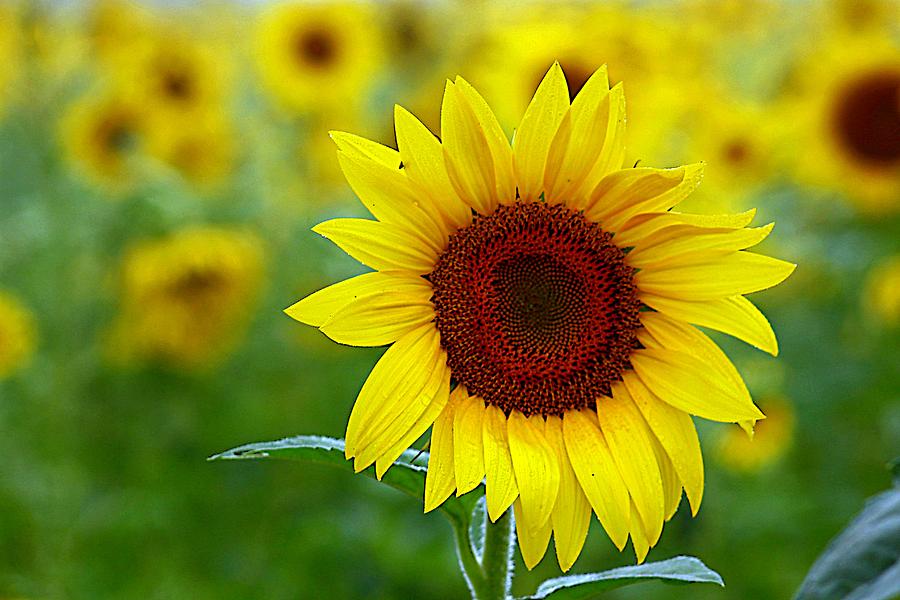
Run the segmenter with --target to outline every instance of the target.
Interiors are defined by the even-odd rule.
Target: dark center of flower
[[[834,106],[833,123],[835,135],[843,147],[862,163],[876,167],[888,167],[900,163],[900,72],[882,71],[865,74],[848,84]]]
[[[336,42],[332,34],[325,29],[316,28],[299,32],[294,41],[294,48],[297,59],[303,66],[312,66],[318,68],[326,67],[334,61],[337,55],[338,49]]]
[[[639,346],[636,338],[641,304],[637,298],[632,269],[624,263],[625,254],[599,226],[566,207],[536,202],[502,206],[489,216],[476,216],[471,225],[454,233],[428,279],[432,282],[436,324],[454,378],[471,392],[508,413],[515,409],[526,414],[562,414],[569,410],[592,407],[599,396],[609,394],[611,386],[630,365],[629,356]]]
[[[98,145],[107,156],[114,157],[129,152],[135,144],[136,140],[134,125],[130,116],[124,113],[112,113],[98,123],[94,132]]]
[[[750,144],[746,140],[739,138],[735,138],[726,143],[723,149],[723,154],[727,163],[734,165],[743,165],[751,156],[752,152]]]
[[[209,304],[217,295],[222,293],[227,283],[223,273],[209,270],[190,269],[172,283],[167,290],[172,297],[187,304]]]
[[[191,78],[186,72],[179,70],[171,70],[165,73],[162,83],[162,88],[165,95],[170,98],[177,101],[182,101],[190,99],[193,94],[193,83]]]

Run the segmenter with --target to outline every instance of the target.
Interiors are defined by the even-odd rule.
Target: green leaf
[[[315,436],[296,436],[275,441],[246,444],[212,456],[208,460],[251,460],[272,459],[291,460],[324,463],[353,473],[352,463],[344,457],[345,446],[343,439]],[[385,474],[381,481],[415,498],[421,503],[424,497],[425,479],[429,454],[408,449]],[[452,496],[439,507],[442,513],[449,518],[455,527],[468,528],[473,509],[480,495],[473,492],[457,498]],[[376,479],[374,466],[361,473]]]
[[[867,500],[864,508],[838,536],[832,540],[813,565],[797,593],[796,600],[823,600],[827,599],[874,600],[894,598],[900,595],[900,489],[895,488]]]
[[[720,576],[695,557],[679,556],[668,560],[618,568],[596,573],[566,576],[548,580],[542,583],[535,594],[522,600],[578,600],[590,598],[602,592],[621,587],[650,580],[657,580],[669,583],[715,583],[724,587],[724,583]]]

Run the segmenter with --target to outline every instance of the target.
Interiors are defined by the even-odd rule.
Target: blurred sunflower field
[[[778,223],[763,250],[800,264],[790,281],[757,299],[779,336],[778,359],[717,333],[765,414],[752,441],[736,426],[699,427],[706,458],[706,507],[693,519],[683,503],[650,558],[695,554],[722,575],[727,586],[672,587],[650,583],[609,594],[610,598],[789,598],[826,544],[874,494],[891,486],[886,463],[900,452],[900,6],[892,0],[805,2],[686,0],[666,2],[355,2],[2,0],[0,4],[0,523],[0,598],[273,598],[464,598],[467,593],[445,522],[405,496],[324,466],[289,463],[206,463],[205,457],[241,443],[303,433],[342,436],[350,407],[380,350],[352,351],[281,313],[298,298],[361,270],[356,263],[308,229],[326,218],[364,214],[341,174],[329,130],[350,131],[395,147],[392,106],[400,102],[437,133],[444,80],[462,75],[482,91],[509,136],[549,65],[559,60],[574,96],[598,66],[608,64],[610,83],[625,82],[627,114],[627,163],[664,167],[706,161],[705,181],[682,209],[714,214],[761,210],[756,224]],[[573,573],[634,563],[601,535],[591,535]],[[520,567],[514,591],[521,596],[560,571],[550,555],[531,572]]]

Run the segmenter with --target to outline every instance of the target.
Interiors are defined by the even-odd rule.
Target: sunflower
[[[155,126],[149,131],[147,138],[147,153],[160,160],[174,169],[192,184],[202,189],[211,190],[224,181],[234,169],[237,156],[237,137],[229,118],[221,111],[213,109],[199,112],[188,118],[171,116],[165,117],[156,114],[152,120]]]
[[[116,61],[132,52],[146,40],[152,30],[159,27],[157,16],[142,3],[131,0],[95,0],[87,14],[86,33],[90,47],[101,61]]]
[[[760,403],[766,414],[766,419],[757,423],[752,439],[747,436],[737,427],[728,428],[718,439],[717,452],[720,463],[734,471],[749,473],[759,471],[772,464],[784,455],[789,449],[793,439],[794,423],[794,414],[789,402],[780,397],[770,396]]]
[[[687,139],[684,154],[689,160],[702,158],[711,166],[702,187],[681,206],[682,210],[701,210],[716,212],[734,212],[740,209],[748,198],[771,180],[775,172],[776,141],[782,128],[780,118],[767,118],[765,111],[772,117],[775,108],[771,106],[765,109],[755,104],[739,101],[710,87],[700,86],[702,97],[695,97],[689,115],[691,136]]]
[[[791,119],[797,126],[790,146],[804,149],[795,157],[798,175],[804,181],[842,192],[863,212],[874,215],[895,213],[900,207],[900,49],[892,39],[880,36],[849,36],[836,34],[827,37],[821,44],[809,49],[806,62],[798,67],[795,95],[796,117]]]
[[[34,319],[30,311],[19,301],[14,297],[0,290],[0,379],[4,378],[27,364],[34,351],[36,334]]]
[[[147,120],[145,111],[131,100],[115,92],[101,92],[97,94],[87,94],[69,107],[60,123],[62,143],[68,158],[88,179],[113,191],[127,189],[133,182],[135,174],[130,159],[140,150],[146,134]]]
[[[181,367],[196,368],[211,364],[233,346],[246,323],[260,286],[263,264],[263,253],[260,240],[248,232],[209,226],[187,228],[163,239],[139,243],[125,257],[122,275],[123,307],[111,334],[109,351],[112,359],[118,362],[153,359]]]
[[[469,83],[459,77],[445,86],[439,140],[408,112],[398,106],[395,121],[399,152],[347,133],[332,133],[347,181],[376,219],[334,219],[313,228],[373,271],[319,290],[286,310],[291,317],[314,326],[339,343],[364,347],[390,344],[363,385],[350,416],[346,434],[346,454],[358,472],[373,464],[381,477],[399,455],[431,427],[431,455],[425,491],[425,511],[433,510],[452,493],[465,494],[486,480],[487,513],[493,521],[513,505],[520,548],[528,569],[540,562],[553,532],[559,566],[567,571],[582,550],[592,510],[616,546],[622,550],[630,536],[639,562],[659,539],[664,522],[675,513],[683,488],[695,514],[703,496],[703,459],[691,415],[724,422],[751,422],[763,418],[733,365],[713,341],[691,324],[723,331],[774,354],[778,347],[768,322],[744,295],[784,281],[796,265],[744,250],[767,237],[773,226],[746,228],[754,213],[708,216],[671,212],[701,181],[702,164],[672,169],[622,168],[624,108],[621,84],[610,90],[605,67],[591,75],[573,101],[561,67],[555,62],[539,85],[510,145],[488,105]]]
[[[285,3],[275,5],[261,15],[257,27],[255,45],[259,74],[266,89],[286,108],[297,111],[307,111],[354,101],[369,82],[381,59],[382,45],[373,17],[366,5],[349,3]]]
[[[603,7],[571,6],[563,10],[554,6],[543,11],[529,10],[517,19],[510,19],[504,11],[499,18],[502,24],[489,31],[482,46],[475,49],[478,55],[473,79],[498,106],[497,113],[502,125],[510,130],[530,101],[533,91],[546,71],[546,65],[556,59],[567,74],[570,96],[574,98],[600,64],[608,64],[610,83],[628,81],[630,126],[626,134],[627,160],[631,163],[655,155],[676,121],[683,114],[684,80],[698,80],[698,60],[690,60],[691,36],[673,34],[673,22],[661,13],[614,3]],[[667,58],[677,51],[681,59],[674,64]],[[521,43],[525,39],[541,39],[541,44]],[[664,111],[655,110],[661,103],[668,108]],[[665,63],[669,69],[659,69]]]
[[[119,57],[112,66],[120,88],[130,94],[148,110],[172,117],[196,115],[222,104],[225,97],[228,79],[226,54],[189,36],[166,30],[147,37],[129,52]]]

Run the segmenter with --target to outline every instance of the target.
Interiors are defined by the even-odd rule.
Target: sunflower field
[[[537,598],[543,580],[690,555],[703,560],[726,584],[674,585],[649,581],[607,592],[610,599],[755,599],[798,598],[900,598],[900,501],[895,501],[890,523],[867,526],[884,544],[860,564],[868,591],[836,587],[815,596],[803,582],[818,557],[874,496],[893,488],[890,463],[900,455],[900,4],[895,0],[681,0],[634,2],[155,0],[0,0],[0,599],[452,599],[469,597],[449,526],[432,507],[478,495],[487,469],[486,511],[492,521],[514,504],[519,537],[511,596]],[[657,235],[672,256],[642,249],[637,232],[652,219],[668,218],[672,233],[705,227],[739,236],[769,259],[766,284],[742,286],[740,263],[706,263],[698,278],[733,289],[713,313],[687,313],[714,297],[680,304],[668,279],[679,245]],[[628,190],[662,185],[672,175],[692,189],[639,223],[591,203],[550,206],[550,189],[572,196],[582,183],[563,167],[532,186],[523,159],[506,173],[499,158],[540,146],[539,110],[554,84],[565,92],[540,165],[586,160],[580,171],[595,189],[647,173]],[[696,381],[717,370],[747,394],[743,412],[717,413],[704,404],[715,386],[665,404],[700,442],[693,466],[680,463],[647,414],[625,409],[682,381],[647,365],[668,344],[686,346],[711,344]],[[352,408],[376,362],[404,344],[399,332],[426,327],[440,366],[418,389],[442,390],[408,422]],[[579,285],[556,266],[570,251],[555,237],[528,233],[544,218],[547,232],[573,231],[620,262],[597,276],[600,330],[572,330],[533,310],[551,305],[566,320],[583,309]],[[513,299],[530,299],[497,316],[469,306],[471,289],[500,284],[467,267],[473,239],[494,226],[496,259],[512,243],[543,249],[501,282]],[[619,538],[574,453],[572,405],[601,440],[631,511]],[[347,438],[345,468],[300,461],[206,460],[232,447],[302,434]],[[357,311],[358,323],[371,318],[371,307],[300,299],[370,270],[346,254],[385,274],[381,321],[362,333],[331,317]],[[568,405],[575,383],[557,393],[547,357],[562,346],[562,362],[592,349],[622,358],[597,380],[578,370],[578,392],[608,403]],[[499,383],[471,357],[471,337],[491,319],[535,333],[531,350],[517,354],[487,334],[476,340],[520,379]],[[500,489],[503,466],[485,463],[477,440],[478,467],[458,463],[467,439],[459,423],[471,418],[497,429],[506,463],[506,492]],[[397,459],[421,463],[432,451],[424,503],[374,481]],[[550,449],[555,491],[546,507],[529,495],[521,462],[547,459],[520,440],[530,437]],[[410,220],[412,226],[385,230],[378,253],[332,223],[372,218]],[[550,514],[569,483],[586,525],[574,543]],[[641,479],[626,472],[645,446],[660,496],[654,525]],[[391,214],[397,172],[435,197],[411,194],[408,214]],[[491,195],[508,182],[511,203],[462,202],[485,176]],[[407,278],[391,271],[432,250],[415,248],[443,235],[428,265]],[[580,109],[593,97],[604,112],[603,130],[589,135]],[[441,435],[449,436],[449,480],[437,480]],[[633,281],[644,294],[613,302],[608,294]],[[379,390],[386,404],[406,393],[398,366],[393,391]],[[662,376],[632,389],[643,368]],[[642,435],[618,437],[631,417]],[[483,145],[465,137],[467,117]],[[397,439],[357,431],[377,426]],[[440,219],[415,221],[435,206]]]

